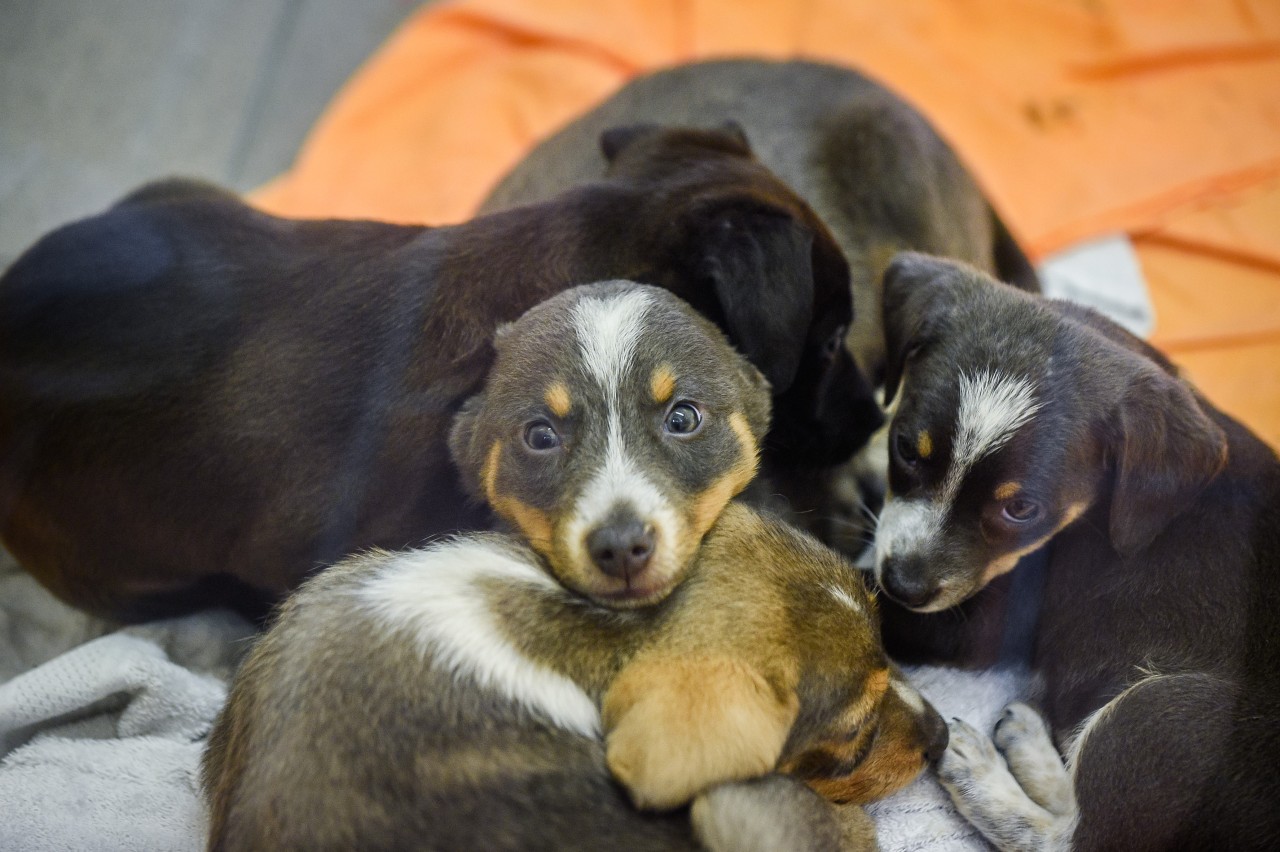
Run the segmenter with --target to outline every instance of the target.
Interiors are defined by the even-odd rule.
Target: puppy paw
[[[990,841],[1003,852],[1031,852],[1056,848],[1064,829],[1064,822],[1031,799],[1013,776],[992,740],[962,720],[954,719],[949,726],[950,740],[947,750],[937,764],[937,775],[959,811]]]
[[[638,808],[667,809],[687,804],[694,796],[715,784],[757,777],[774,770],[798,708],[794,695],[783,700],[761,675],[738,662],[728,658],[692,659],[676,658],[631,664],[615,681],[604,699],[603,715],[606,731],[606,759],[611,772],[627,789]]]
[[[1019,702],[1008,706],[996,724],[993,736],[995,746],[1003,756],[1012,775],[1031,799],[1054,814],[1063,815],[1074,812],[1076,806],[1071,779],[1060,756],[1053,743],[1043,718],[1031,707]]]

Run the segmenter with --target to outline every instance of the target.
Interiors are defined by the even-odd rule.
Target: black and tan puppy
[[[103,616],[130,621],[223,602],[254,610],[278,598],[313,570],[363,546],[405,547],[438,533],[487,526],[487,514],[465,501],[446,447],[449,423],[490,367],[493,329],[549,296],[579,283],[625,276],[669,289],[708,314],[774,383],[780,429],[821,436],[818,454],[841,459],[880,416],[869,391],[860,398],[846,393],[853,362],[840,337],[851,316],[846,265],[830,235],[807,207],[753,157],[738,131],[673,130],[605,134],[611,176],[542,204],[437,229],[348,221],[294,221],[267,216],[214,188],[187,182],[162,183],[137,192],[99,216],[66,227],[42,239],[0,278],[0,529],[5,544],[32,574],[65,601]]]
[[[892,92],[851,69],[811,62],[741,59],[687,64],[640,77],[539,145],[495,189],[483,208],[489,210],[545,199],[571,186],[597,179],[608,167],[595,146],[601,130],[628,122],[687,123],[734,121],[743,126],[762,162],[805,199],[830,228],[849,265],[856,316],[846,338],[863,375],[878,386],[884,370],[884,342],[880,319],[880,283],[884,268],[898,251],[915,250],[962,260],[1032,291],[1039,287],[1031,265],[956,155],[919,113]],[[861,549],[863,527],[854,470],[823,470],[829,462],[815,456],[806,459],[812,469],[788,468],[768,471],[791,501],[795,519],[829,542],[855,551]],[[805,459],[800,449],[813,435],[779,429],[770,441],[786,443],[793,458]],[[860,382],[845,391],[860,396]]]
[[[483,208],[490,211],[549,198],[568,187],[596,179],[608,168],[595,143],[603,130],[629,123],[683,123],[734,122],[743,128],[762,162],[804,198],[831,229],[850,266],[857,313],[848,335],[861,368],[877,380],[883,368],[883,334],[880,327],[880,280],[884,268],[898,251],[910,249],[961,259],[1030,290],[1039,289],[1033,268],[955,154],[916,110],[884,87],[851,69],[814,62],[740,59],[690,63],[640,77],[539,145],[494,190]]]
[[[888,594],[922,615],[893,617],[897,649],[933,659],[966,657],[985,633],[997,582],[1025,553],[1045,547],[1046,571],[1033,657],[1053,738],[1068,757],[1066,770],[1037,715],[1024,705],[1012,705],[995,731],[995,743],[959,722],[938,772],[961,808],[1001,849],[1276,849],[1280,843],[1280,581],[1280,463],[1270,448],[1195,392],[1162,355],[1096,313],[1068,304],[1038,300],[963,266],[915,254],[897,259],[886,274],[885,322],[892,362],[887,388],[900,396],[892,427],[891,490],[877,534],[875,575]],[[966,618],[952,616],[955,605],[970,607]]]

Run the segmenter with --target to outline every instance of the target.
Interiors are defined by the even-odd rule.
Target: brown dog
[[[536,554],[510,539],[491,535],[464,537],[415,552],[366,554],[325,571],[299,589],[243,666],[205,752],[204,776],[212,810],[210,850],[412,849],[561,850],[615,847],[631,850],[874,849],[874,834],[864,815],[849,807],[890,793],[909,782],[946,744],[943,720],[890,668],[879,642],[873,601],[852,567],[802,533],[733,503],[712,528],[688,577],[662,604],[621,613],[575,597],[544,574]],[[840,809],[777,776],[764,785],[740,783],[775,771],[805,781]]]
[[[891,360],[888,392],[900,398],[892,425],[891,496],[877,534],[876,576],[887,594],[915,612],[885,613],[892,650],[935,661],[968,662],[977,654],[1006,593],[1001,577],[1030,552],[1042,554],[1044,575],[1032,663],[1043,684],[1049,728],[1025,704],[1009,707],[993,739],[958,721],[938,772],[960,807],[1001,850],[1280,849],[1280,462],[1271,448],[1202,398],[1161,354],[1093,311],[1024,294],[959,264],[908,253],[894,262],[885,277],[885,322]],[[1069,760],[1065,769],[1049,733]]]
[[[672,290],[710,316],[771,380],[782,432],[816,436],[806,450],[836,461],[882,420],[871,396],[846,392],[855,369],[841,338],[852,312],[845,263],[830,235],[807,207],[754,159],[736,131],[658,130],[605,134],[611,177],[547,203],[439,229],[344,221],[291,221],[262,215],[229,194],[198,184],[173,181],[144,188],[102,214],[44,237],[0,278],[0,528],[5,543],[29,571],[63,600],[103,616],[130,621],[223,602],[258,612],[320,566],[366,546],[403,547],[442,532],[486,526],[488,514],[465,499],[445,446],[449,424],[463,402],[477,390],[491,362],[493,330],[539,301],[576,283],[625,276]],[[785,454],[766,442],[765,453],[785,464]]]

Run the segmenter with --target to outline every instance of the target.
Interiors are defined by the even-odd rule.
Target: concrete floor
[[[205,178],[243,191],[253,188],[287,168],[310,127],[341,84],[420,3],[415,0],[2,0],[0,35],[0,269],[45,232],[61,224],[98,211],[135,186],[160,176],[181,175]]]

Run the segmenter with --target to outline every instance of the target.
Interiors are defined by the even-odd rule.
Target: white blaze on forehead
[[[604,393],[607,430],[604,457],[578,499],[567,528],[569,547],[579,549],[585,534],[603,522],[616,505],[629,503],[640,519],[652,522],[661,536],[662,529],[673,529],[674,509],[626,451],[618,390],[632,367],[647,313],[653,302],[652,295],[640,289],[612,296],[583,298],[573,307],[572,322],[585,369],[599,384]]]
[[[398,555],[359,587],[358,598],[388,629],[403,629],[415,637],[423,653],[451,672],[457,680],[469,681],[497,692],[567,730],[592,738],[600,734],[600,719],[596,705],[575,682],[526,657],[507,640],[491,612],[481,582],[496,581],[529,588],[531,593],[564,593],[530,558],[486,540],[462,538],[426,549]]]
[[[961,479],[976,462],[1003,446],[1017,430],[1031,419],[1042,405],[1035,400],[1033,384],[1026,379],[985,370],[975,375],[962,373],[960,377],[960,399],[954,448],[948,478],[956,477]]]
[[[615,296],[582,298],[572,308],[572,322],[585,369],[600,383],[611,403],[616,401],[617,389],[630,366],[642,331],[645,316],[652,302],[650,294],[641,290],[631,290]]]
[[[988,369],[972,375],[963,372],[959,378],[959,401],[953,450],[948,468],[939,492],[925,499],[890,499],[882,512],[875,539],[877,579],[881,578],[884,560],[895,554],[918,553],[930,549],[942,536],[946,518],[968,473],[977,462],[1006,444],[1017,430],[1030,421],[1043,404],[1035,400],[1034,385],[1027,379],[999,373]]]

